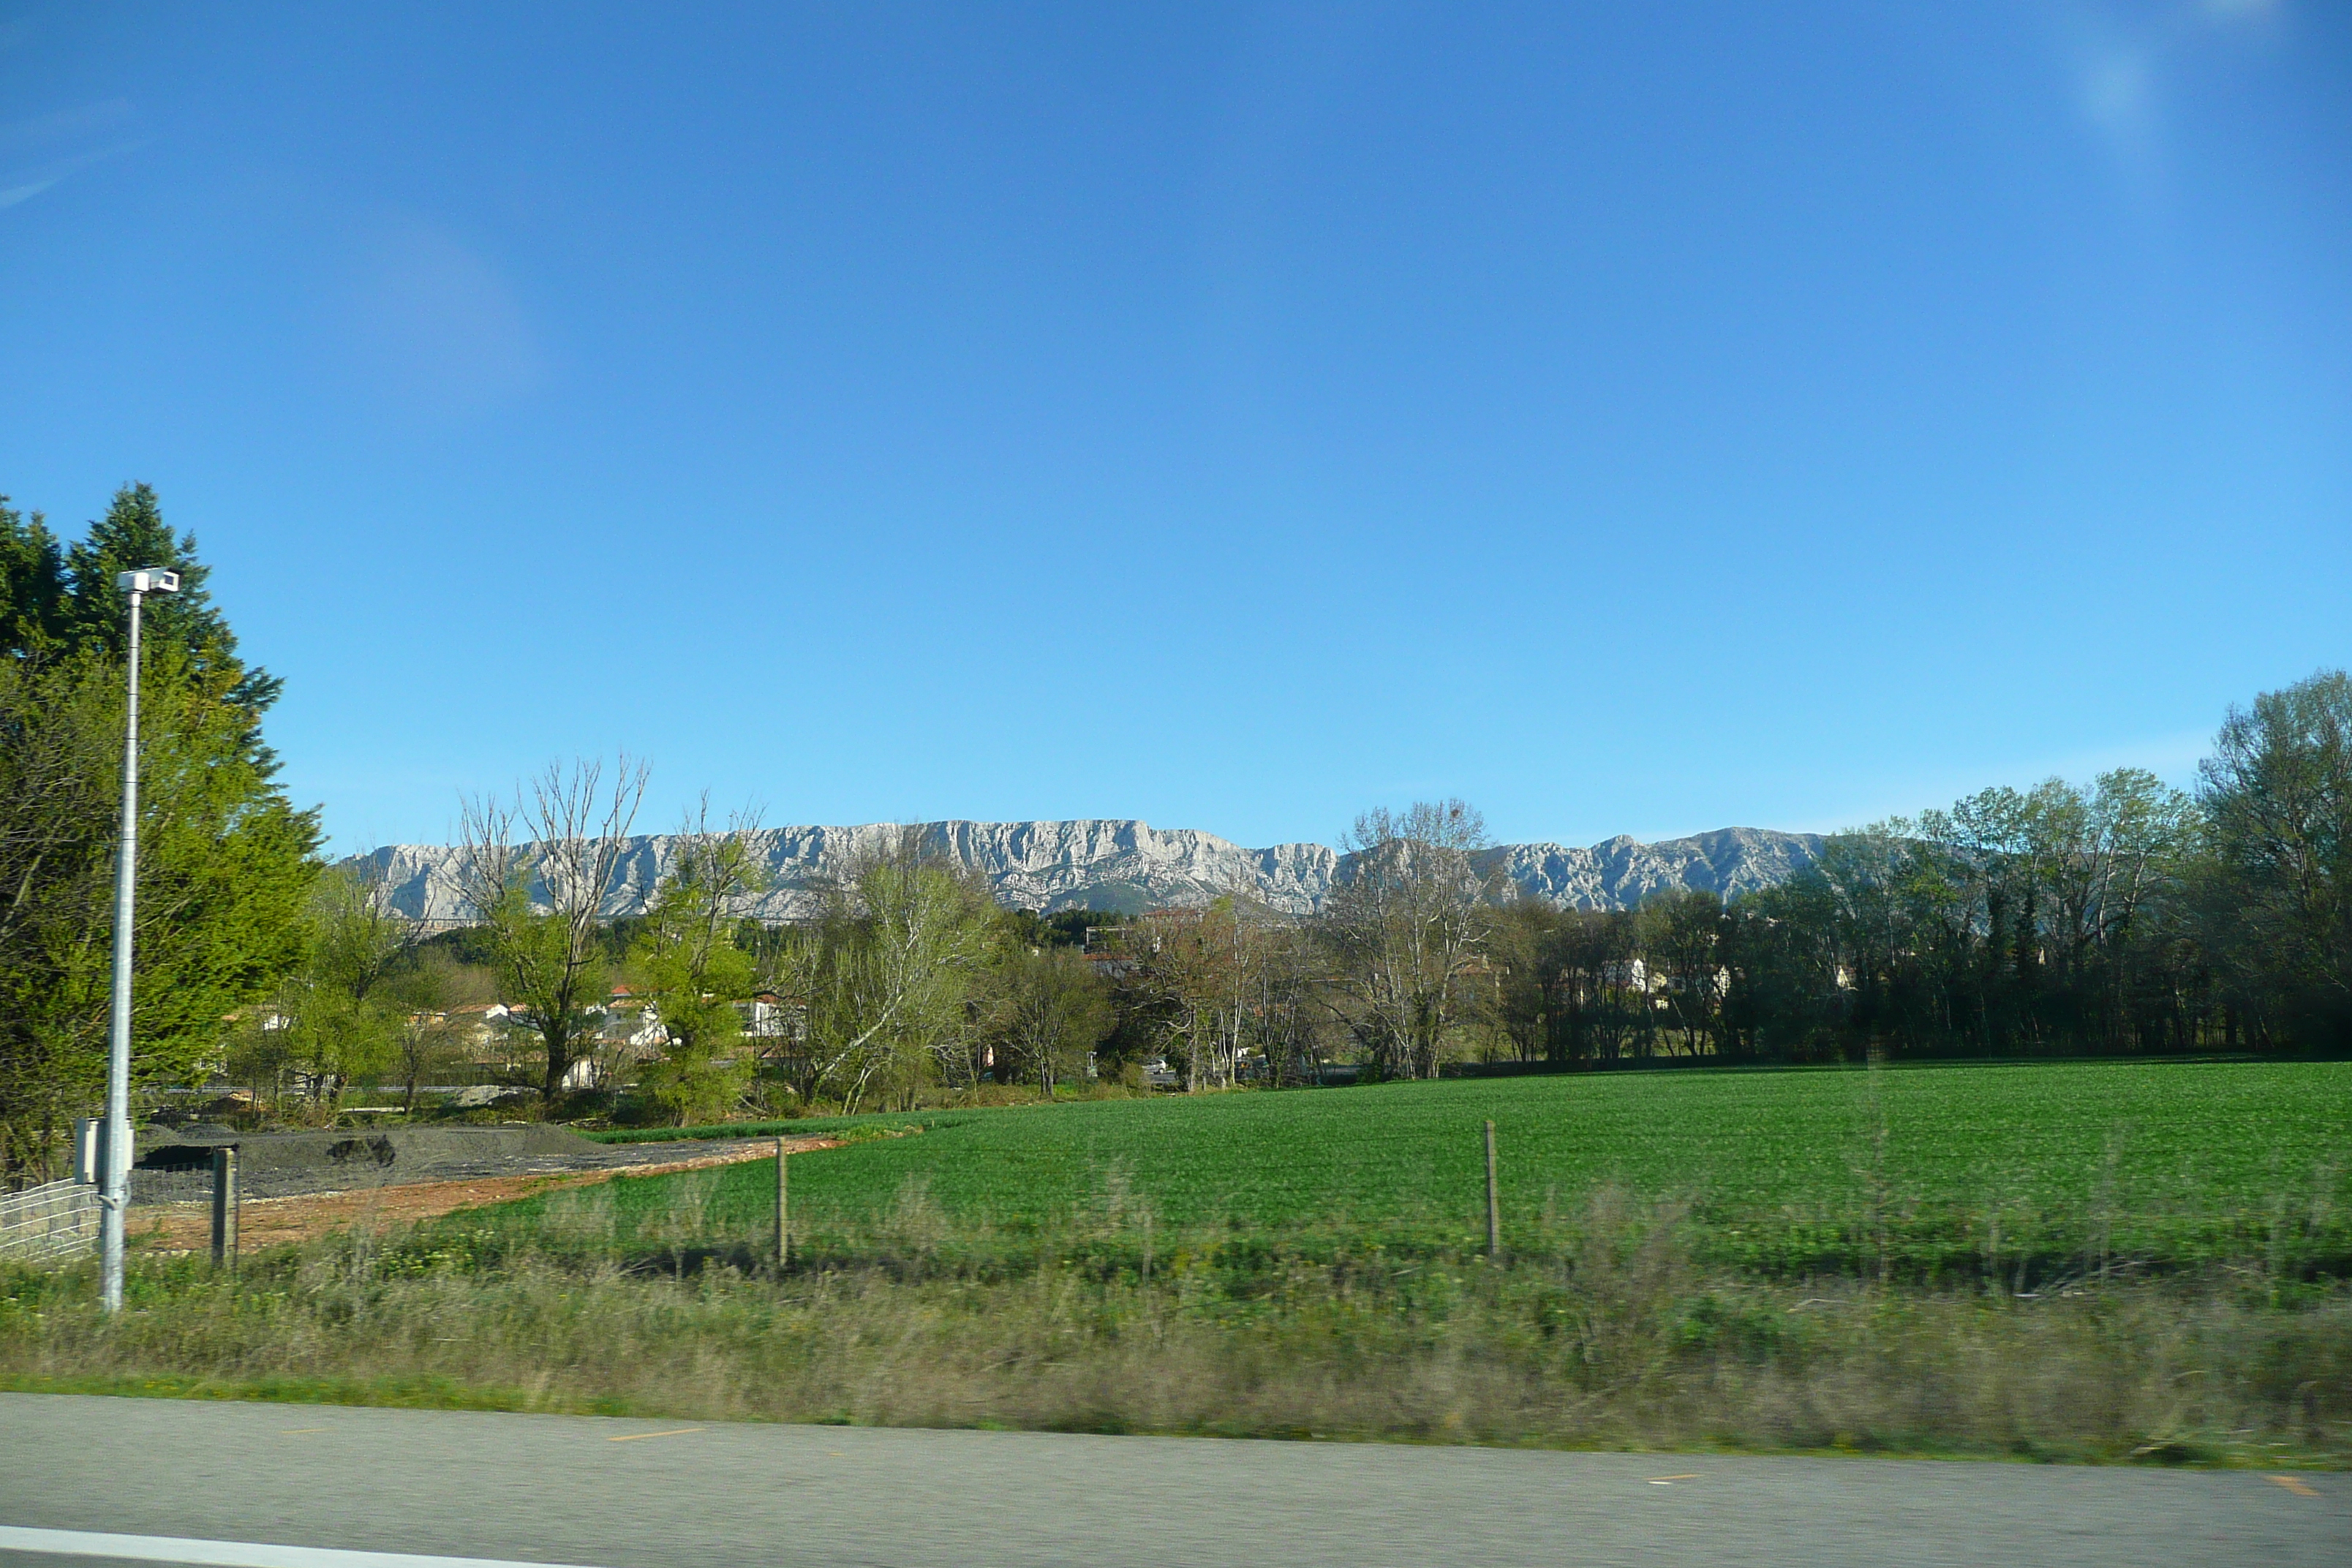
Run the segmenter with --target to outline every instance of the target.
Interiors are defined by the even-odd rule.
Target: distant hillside
[[[1046,911],[1087,907],[1126,911],[1201,903],[1238,891],[1286,913],[1312,913],[1344,870],[1348,859],[1324,845],[1297,843],[1251,850],[1194,830],[1158,830],[1133,819],[1014,823],[938,822],[918,826],[925,847],[982,874],[1006,906]],[[1730,897],[1774,884],[1811,863],[1820,851],[1820,836],[1729,828],[1651,845],[1621,837],[1587,848],[1549,844],[1503,845],[1486,855],[1522,892],[1562,907],[1630,909],[1662,889],[1702,889]],[[814,886],[860,851],[884,847],[898,825],[783,827],[752,836],[770,884],[751,912],[770,922],[803,918],[814,908]],[[466,918],[451,877],[457,852],[446,847],[388,846],[345,862],[376,868],[390,884],[394,908],[410,918],[449,922]],[[634,913],[671,862],[678,841],[674,835],[633,837],[605,900],[608,914]]]

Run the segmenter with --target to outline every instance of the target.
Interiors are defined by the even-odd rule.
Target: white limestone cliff
[[[1091,820],[1005,823],[944,821],[916,826],[923,847],[980,873],[1007,906],[1046,911],[1077,908],[1126,910],[1202,904],[1223,894],[1240,893],[1288,914],[1310,914],[1346,871],[1347,858],[1323,844],[1295,843],[1252,849],[1197,830],[1159,830],[1135,820]],[[1732,828],[1648,845],[1621,837],[1587,848],[1538,843],[1497,847],[1485,858],[1524,894],[1563,907],[1622,910],[1664,889],[1703,889],[1731,897],[1777,883],[1813,861],[1821,847],[1819,836]],[[761,830],[752,840],[768,885],[747,912],[771,923],[803,918],[814,910],[817,885],[860,854],[884,848],[901,829],[897,824],[790,827]],[[468,914],[457,891],[454,848],[395,844],[349,859],[381,875],[400,914],[438,923],[461,922]],[[604,900],[608,914],[634,913],[676,857],[675,835],[630,837]]]

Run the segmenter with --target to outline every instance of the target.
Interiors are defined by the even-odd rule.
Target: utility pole
[[[119,1312],[122,1305],[125,1227],[131,1140],[128,1109],[133,930],[137,844],[138,709],[142,601],[146,594],[176,594],[180,584],[176,573],[152,568],[124,572],[116,580],[128,595],[128,631],[126,727],[110,1000],[109,1068],[100,1173],[101,1306],[109,1313]]]

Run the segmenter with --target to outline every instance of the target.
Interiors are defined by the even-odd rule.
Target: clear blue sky
[[[501,785],[551,757],[625,747],[654,762],[657,828],[701,789],[787,822],[1134,816],[1254,843],[1333,837],[1363,805],[1459,794],[1509,840],[1839,826],[2004,784],[2137,763],[2183,781],[2228,704],[2352,658],[2352,8],[2336,3],[1800,4],[1769,5],[233,6],[0,4],[0,489],[73,531],[138,479],[199,539],[246,650],[288,680],[269,731],[298,800],[322,803],[338,847],[443,837],[460,791]]]

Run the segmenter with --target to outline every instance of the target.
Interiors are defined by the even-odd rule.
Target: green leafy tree
[[[415,929],[393,911],[380,879],[332,868],[320,876],[309,908],[304,960],[262,1005],[250,1010],[260,1024],[245,1031],[257,1063],[264,1058],[292,1078],[314,1121],[330,1118],[351,1084],[386,1072],[399,1058],[403,1010],[389,980],[411,960]]]
[[[779,954],[776,988],[798,1004],[803,1034],[793,1063],[795,1089],[805,1099],[837,1093],[852,1110],[872,1094],[906,1102],[927,1082],[968,1072],[979,1021],[980,989],[999,914],[985,888],[923,852],[912,830],[845,865],[826,887],[821,916]]]
[[[737,920],[745,900],[761,887],[761,871],[739,823],[723,835],[709,832],[705,818],[682,832],[676,859],[661,879],[633,938],[632,966],[666,1037],[660,1055],[638,1072],[639,1089],[677,1125],[721,1119],[742,1100],[753,1065],[742,1037],[742,1021],[735,1003],[751,995],[755,984],[755,961],[736,943]]]
[[[1096,966],[1076,949],[1066,945],[1034,948],[1018,945],[1002,960],[992,1024],[999,1045],[1023,1066],[1045,1096],[1051,1097],[1058,1081],[1083,1072],[1088,1054],[1109,1034],[1115,1017],[1107,987],[1096,973]]]
[[[2233,993],[2257,1040],[2333,1047],[2352,1038],[2352,676],[2331,670],[2256,699],[2251,708],[2231,711],[2202,771],[2202,803],[2210,826],[2208,857],[2201,889],[2207,942],[2231,977]]]
[[[245,666],[209,593],[193,540],[163,529],[151,490],[132,487],[71,551],[62,550],[39,518],[0,510],[0,1171],[12,1180],[49,1168],[69,1121],[93,1112],[102,1096],[123,715],[122,605],[112,574],[122,566],[164,564],[184,573],[183,602],[153,600],[142,675],[142,811],[132,1027],[136,1084],[185,1082],[220,1063],[230,1013],[270,990],[300,962],[305,947],[304,907],[318,869],[316,815],[295,811],[274,782],[275,760],[259,742],[260,715],[277,691],[275,680]]]
[[[1725,958],[1733,978],[1723,1005],[1724,1028],[1731,1054],[1780,1062],[1832,1058],[1840,1050],[1849,992],[1841,946],[1835,896],[1827,879],[1811,868],[1790,879],[1738,901],[1728,911]]]
[[[30,576],[11,576],[5,621],[19,639],[0,660],[0,1168],[14,1177],[48,1169],[67,1126],[102,1100],[122,740],[122,669],[118,653],[53,609],[83,587],[79,577],[44,578],[54,554],[37,540],[13,562],[34,562]],[[318,817],[294,809],[273,780],[275,761],[258,743],[258,704],[268,696],[216,642],[165,637],[148,644],[142,680],[142,819],[131,1039],[135,1084],[187,1082],[220,1062],[227,1014],[268,991],[302,960],[304,904],[318,868]],[[14,546],[34,532],[11,521]]]

